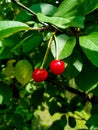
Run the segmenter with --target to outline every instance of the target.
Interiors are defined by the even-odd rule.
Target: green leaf
[[[13,64],[14,64],[16,60],[12,59],[8,61],[7,64],[7,65],[4,72],[6,73],[4,74],[8,77],[13,77],[14,73],[14,68]]]
[[[83,15],[83,10],[80,10],[80,9],[82,2],[81,0],[64,0],[60,5],[57,10],[53,16],[56,16],[57,18],[57,16],[65,18],[75,16]]]
[[[95,96],[98,96],[98,87],[95,88],[95,89],[91,91]]]
[[[34,49],[41,43],[42,37],[41,35],[37,35],[30,37],[30,38],[25,41],[24,40],[23,47],[23,52],[26,53],[32,52],[33,50]]]
[[[53,17],[66,18],[69,23],[67,24],[71,24],[68,26],[71,26],[83,28],[84,26],[84,17],[83,10],[80,10],[81,7],[82,9],[82,1],[80,0],[81,1],[75,0],[64,0],[60,5],[57,10],[55,14],[54,13]]]
[[[97,25],[93,23],[94,24],[88,25],[85,29],[85,35],[87,35],[93,32],[98,32],[98,25]],[[97,20],[96,15],[96,13],[92,13],[91,16],[89,14],[88,16],[87,22],[91,21],[89,22],[95,21],[93,22],[97,21],[96,18]],[[94,20],[94,18],[95,18],[95,19]]]
[[[78,75],[82,70],[83,66],[81,54],[78,48],[74,48],[73,54],[72,54],[67,58],[65,60],[66,65],[67,63],[66,70],[65,72],[64,70],[64,74],[63,74],[66,78],[71,79]]]
[[[90,130],[97,130],[98,128],[98,127],[96,127],[92,125],[89,129]]]
[[[14,33],[25,30],[29,30],[30,27],[27,25],[23,23],[16,21],[0,21],[0,38],[2,39],[11,35]]]
[[[89,62],[88,63],[84,63],[84,65],[82,71],[75,77],[75,81],[78,88],[84,91],[87,91],[88,92],[92,90],[97,86],[98,80],[98,69]]]
[[[40,105],[41,104],[43,100],[44,88],[45,87],[42,87],[34,91],[33,95],[32,93],[31,103],[34,108],[37,109],[38,105]]]
[[[67,123],[67,119],[65,115],[62,115],[60,119],[60,122],[63,127],[65,127]]]
[[[65,18],[61,17],[55,17],[57,16],[49,17],[44,15],[40,13],[38,13],[37,16],[39,21],[44,22],[46,22],[54,25],[58,27],[63,29],[67,28],[71,26],[76,27],[84,28],[84,17],[79,16],[75,17],[75,16]]]
[[[18,61],[15,67],[15,76],[18,81],[19,82],[23,85],[24,85],[30,81],[32,77],[32,65],[28,62],[30,61],[28,61],[24,59],[25,60],[22,60]]]
[[[62,35],[57,36],[55,40],[56,40],[56,44],[56,45],[55,46],[55,43],[52,44],[51,50],[54,57],[56,57],[56,52],[58,53],[58,57],[59,59],[63,59],[69,56],[69,54],[70,56],[73,51],[76,41],[77,40],[73,37],[68,37],[68,36],[64,34],[60,34]],[[56,47],[57,44],[57,49],[59,50],[56,50]]]
[[[13,58],[12,54],[11,53],[10,48],[6,47],[4,48],[2,48],[0,56],[0,59]]]
[[[98,1],[94,0],[89,0],[89,3],[88,0],[84,0],[83,3],[83,7],[84,9],[83,10],[85,15],[89,14],[89,13],[94,11],[94,10],[98,8]]]
[[[98,127],[98,114],[93,114],[95,115],[91,115],[91,117],[87,120],[86,124],[88,127],[95,126],[93,127]]]
[[[98,1],[94,0],[89,0],[89,3],[88,0],[64,0],[60,5],[55,14],[54,15],[54,16],[58,16],[62,17],[60,16],[67,17],[75,15],[78,16],[81,14],[82,15],[86,15],[98,8]]]
[[[57,121],[54,121],[50,128],[50,130],[64,130],[64,128],[61,124],[60,120],[55,120]]]
[[[54,17],[48,17],[40,13],[37,14],[37,16],[39,20],[39,21],[44,22],[46,22],[54,25],[60,28],[63,28],[64,29],[70,26],[82,28],[84,28],[84,22],[85,18],[84,16],[88,14],[94,10],[98,8],[98,2],[96,1],[90,0],[88,4],[88,0],[79,0],[81,1],[75,0],[64,0],[60,5],[57,10],[53,16]]]
[[[0,59],[11,58],[13,57],[11,53],[11,49],[12,49],[14,45],[15,47],[15,41],[13,41],[9,39],[4,39],[0,41],[1,46],[0,49]]]
[[[34,5],[33,5],[29,8],[32,10],[37,13],[39,13],[39,12],[44,14],[45,15],[53,15],[57,8],[57,7],[54,6],[50,4],[46,3],[39,3]]]
[[[98,32],[93,32],[88,35],[86,36],[81,36],[79,40],[80,40],[80,45],[82,48],[84,52],[88,58],[94,65],[98,67]]]
[[[34,4],[29,8],[36,13],[41,13],[45,15],[49,15],[50,16],[54,14],[54,12],[58,9],[56,7],[50,4],[44,3],[37,3],[39,4]],[[24,11],[20,12],[21,13],[17,16],[16,16],[15,20],[25,21],[32,20],[32,15],[26,11]]]
[[[61,110],[61,106],[56,102],[58,101],[52,100],[49,105],[49,113],[52,115],[56,113],[56,112],[60,112]]]
[[[3,104],[4,102],[4,104],[9,102],[12,97],[12,91],[8,84],[4,83],[5,82],[0,81],[0,104]]]
[[[14,113],[13,116],[13,122],[15,126],[19,126],[17,127],[21,129],[21,124],[23,124],[23,120],[24,122],[22,115],[19,113]]]
[[[85,105],[85,99],[84,98],[79,96],[76,96],[71,99],[69,107],[71,112],[78,111],[84,110],[83,109]]]
[[[91,110],[91,113],[94,114],[98,114],[98,104],[96,104],[94,105],[93,106]]]
[[[74,117],[69,116],[68,119],[68,123],[71,128],[74,128],[76,125],[76,121]]]

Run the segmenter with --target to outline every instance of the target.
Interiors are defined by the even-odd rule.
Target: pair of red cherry
[[[64,62],[60,60],[54,60],[52,61],[51,61],[50,65],[50,69],[53,74],[56,75],[60,75],[64,72],[65,66]],[[33,78],[35,82],[39,82],[43,81],[47,78],[48,74],[48,72],[44,69],[38,68],[34,70],[32,75],[32,79]]]

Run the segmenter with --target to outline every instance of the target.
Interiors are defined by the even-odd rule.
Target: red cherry
[[[32,79],[33,78],[35,82],[39,82],[43,81],[47,78],[48,74],[48,72],[44,69],[42,69],[38,68],[34,70],[32,75]]]
[[[51,61],[50,65],[50,69],[52,73],[56,75],[60,75],[64,72],[65,66],[64,62],[60,60],[54,60],[52,61]]]

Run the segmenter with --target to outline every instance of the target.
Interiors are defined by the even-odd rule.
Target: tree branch
[[[89,101],[93,104],[97,104],[98,102],[98,97],[94,95],[92,97],[88,97],[90,96],[84,92],[72,87],[66,86],[63,82],[62,84],[62,88],[72,93],[84,98],[88,101]],[[61,83],[60,82],[60,84],[61,84]]]
[[[36,13],[28,8],[24,5],[18,1],[16,0],[12,0],[12,2],[13,2],[19,6],[24,9],[30,13],[35,17],[37,17]]]
[[[63,88],[70,92],[82,97],[82,96],[86,98],[87,98],[87,94],[79,90],[72,87],[67,86],[63,85]]]
[[[10,0],[19,6],[33,15],[39,23],[40,23],[44,26],[48,28],[51,28],[56,31],[63,32],[63,31],[54,25],[48,24],[49,23],[40,22],[37,17],[37,14],[33,11],[24,5],[20,2],[16,0]]]
[[[64,90],[79,96],[82,97],[87,101],[91,102],[93,104],[98,104],[98,97],[94,95],[90,97],[88,94],[80,90],[79,90],[76,88],[71,87],[66,84],[65,83],[64,81],[60,81],[58,80],[57,82],[57,79],[49,79],[45,80],[49,83],[52,83],[50,84],[60,86],[61,89],[65,89]]]

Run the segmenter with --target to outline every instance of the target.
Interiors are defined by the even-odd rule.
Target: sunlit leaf
[[[13,58],[11,61],[10,59],[7,63],[7,65],[4,72],[6,73],[4,74],[8,77],[13,77],[14,73],[14,69],[13,65],[15,62],[15,60]]]
[[[84,23],[84,17],[80,16],[75,17],[75,16],[64,18],[65,17],[60,17],[56,16],[50,17],[44,15],[40,13],[38,13],[37,16],[39,20],[39,21],[44,22],[46,22],[54,25],[60,28],[64,28],[63,29],[67,28],[71,26],[76,27],[84,28],[83,21]]]
[[[16,21],[0,21],[0,37],[1,39],[9,36],[13,34],[14,33],[25,30],[29,30],[29,26],[23,23]]]
[[[32,66],[29,61],[28,61],[24,59],[25,60],[22,60],[18,61],[15,67],[15,76],[18,81],[23,85],[24,85],[29,82],[32,77]]]
[[[75,16],[83,15],[83,10],[80,10],[80,8],[82,5],[81,6],[82,2],[81,0],[77,1],[79,0],[64,0],[60,5],[57,10],[53,16],[56,16],[57,18],[57,16],[65,18]]]
[[[58,58],[61,59],[68,57],[70,54],[71,56],[71,54],[73,51],[75,44],[76,41],[74,37],[68,37],[68,36],[64,34],[60,34],[62,35],[57,36],[55,40],[56,40],[56,44],[55,46],[55,41],[52,45],[51,50],[54,57],[56,57],[56,55],[58,55]],[[58,54],[56,54],[57,52]]]
[[[88,35],[86,36],[81,36],[80,39],[80,45],[82,48],[84,52],[88,58],[94,65],[98,67],[98,32],[93,32]]]

